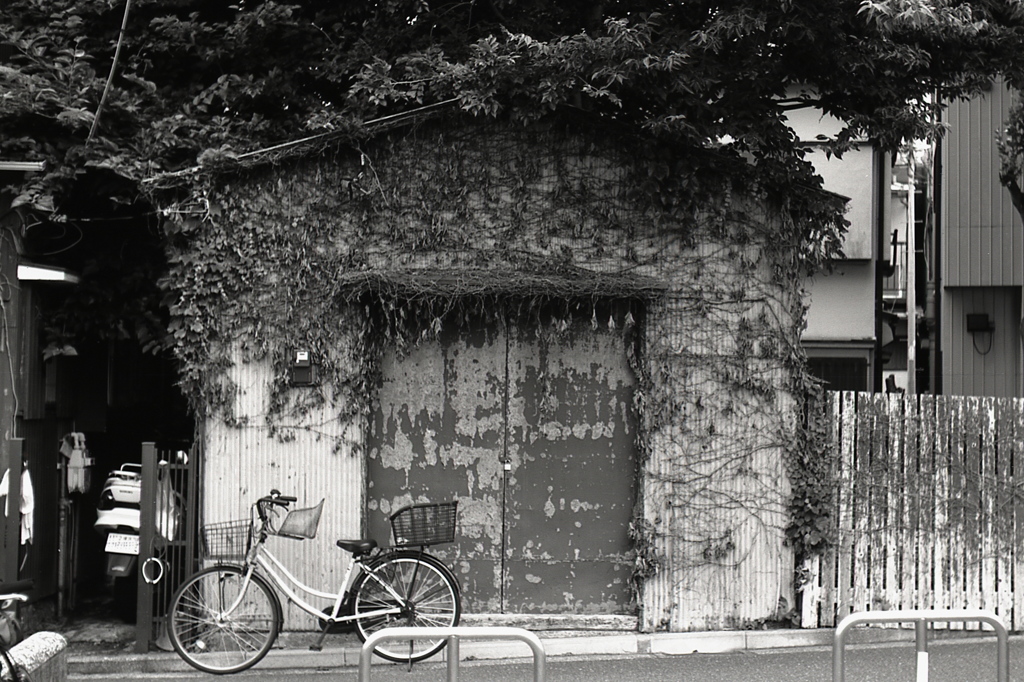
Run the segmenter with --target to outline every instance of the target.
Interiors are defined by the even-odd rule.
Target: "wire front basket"
[[[206,558],[224,560],[240,560],[244,558],[250,546],[251,532],[251,520],[240,520],[208,524],[203,526],[203,554]]]
[[[457,507],[457,501],[447,503],[425,504],[417,504],[405,507],[391,515],[390,520],[396,546],[418,546],[423,547],[435,544],[454,542]]]

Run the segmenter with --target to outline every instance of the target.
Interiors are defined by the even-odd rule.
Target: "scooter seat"
[[[378,543],[372,539],[362,539],[358,540],[337,540],[337,546],[351,553],[356,557],[361,556],[370,552],[377,547]]]

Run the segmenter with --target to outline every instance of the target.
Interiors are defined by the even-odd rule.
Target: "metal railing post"
[[[999,617],[990,612],[980,610],[966,609],[964,610],[917,610],[862,612],[852,614],[843,619],[836,628],[833,645],[833,682],[845,682],[844,658],[846,633],[855,625],[870,623],[902,623],[911,622],[915,623],[916,645],[918,656],[918,682],[928,682],[927,624],[935,621],[954,622],[975,622],[986,623],[994,628],[997,638],[997,682],[1009,682],[1009,664],[1008,631]]]
[[[458,635],[452,635],[448,637],[447,648],[447,662],[448,682],[458,682],[460,655],[460,639]]]
[[[524,629],[511,627],[394,627],[381,630],[368,637],[360,651],[358,681],[369,682],[373,651],[380,642],[392,640],[431,639],[446,639],[449,648],[448,659],[448,682],[458,682],[460,639],[485,640],[519,640],[529,645],[533,654],[534,682],[545,682],[546,654],[542,642],[535,634]]]
[[[928,669],[927,622],[922,618],[915,621],[915,640],[917,660],[917,682],[928,682]]]

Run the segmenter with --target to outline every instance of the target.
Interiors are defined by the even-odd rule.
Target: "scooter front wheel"
[[[240,566],[218,565],[198,572],[182,585],[173,597],[168,618],[168,633],[174,650],[191,666],[201,671],[214,674],[225,674],[243,671],[253,666],[265,656],[278,636],[282,620],[281,605],[275,593],[265,579],[254,573],[248,578]]]

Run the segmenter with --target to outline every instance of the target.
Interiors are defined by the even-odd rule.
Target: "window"
[[[808,359],[809,369],[814,376],[824,381],[826,390],[845,391],[869,391],[868,382],[867,359],[860,357],[813,357]]]

